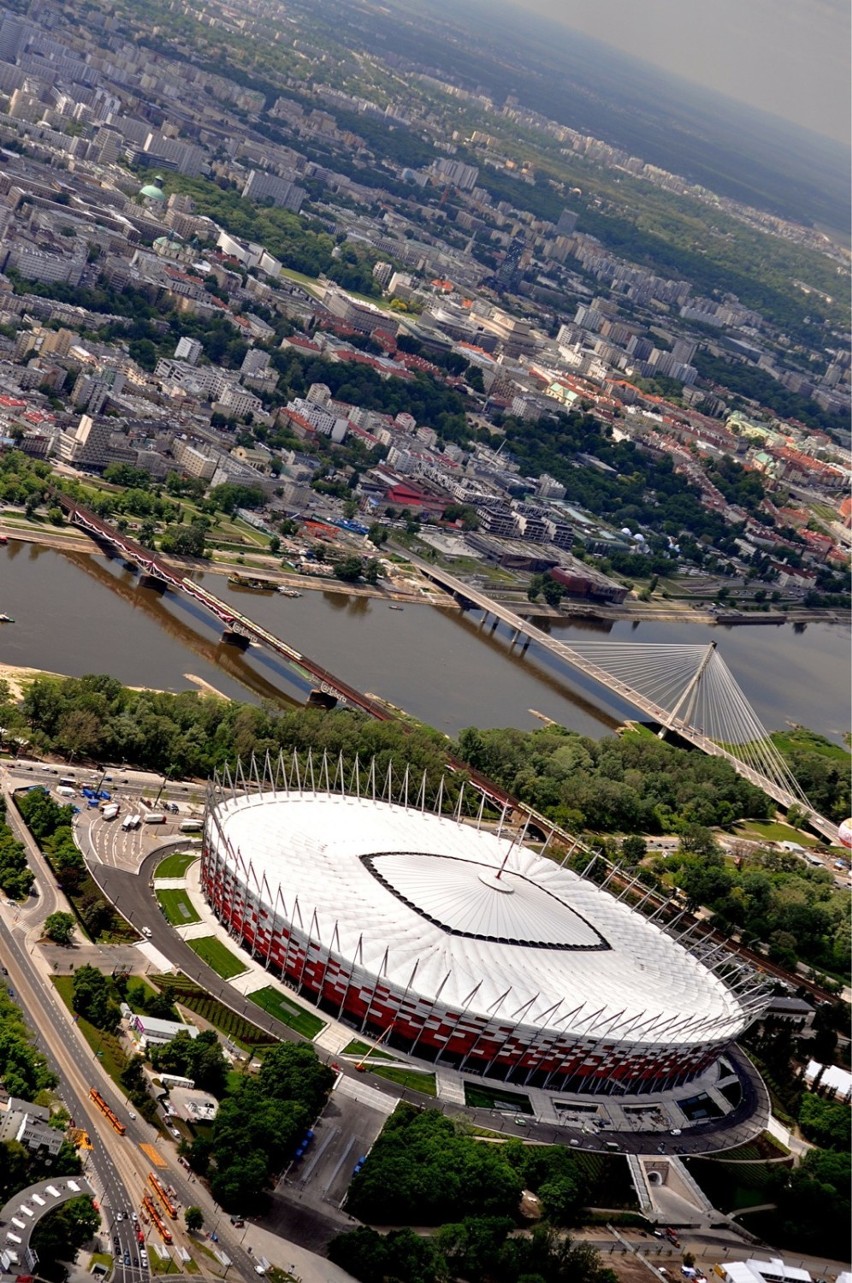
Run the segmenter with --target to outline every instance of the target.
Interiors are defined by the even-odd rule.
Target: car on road
[[[123,1262],[126,1267],[130,1267],[131,1262],[130,1252],[125,1252],[123,1258]]]
[[[670,1130],[670,1135],[675,1136],[680,1136],[682,1133],[682,1129],[678,1128],[674,1128]]]

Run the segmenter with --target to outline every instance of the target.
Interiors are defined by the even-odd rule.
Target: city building
[[[178,342],[175,349],[174,356],[175,360],[180,360],[185,361],[190,365],[195,366],[203,352],[203,346],[198,340],[187,336],[182,336]]]
[[[59,458],[65,462],[98,470],[102,469],[115,458],[110,442],[115,425],[107,419],[94,418],[89,414],[83,414],[76,428],[71,432],[63,432],[59,439]]]
[[[132,1014],[130,1021],[130,1029],[134,1036],[146,1047],[166,1044],[179,1034],[186,1034],[193,1039],[197,1037],[200,1031],[196,1026],[177,1021],[164,1020],[141,1014]]]
[[[64,1132],[49,1125],[50,1111],[43,1107],[16,1097],[9,1097],[5,1104],[0,1106],[0,1142],[17,1141],[32,1152],[44,1152],[54,1157],[59,1151],[65,1138]]]
[[[307,194],[305,190],[294,182],[270,173],[251,169],[242,192],[242,196],[258,202],[271,201],[274,205],[295,212],[299,211]]]
[[[432,164],[432,173],[442,181],[449,183],[464,191],[471,191],[475,188],[478,181],[479,171],[478,167],[448,158],[439,158]]]

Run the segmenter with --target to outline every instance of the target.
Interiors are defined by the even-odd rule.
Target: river
[[[307,590],[299,600],[232,589],[221,575],[200,574],[203,585],[356,687],[381,696],[451,735],[466,725],[530,727],[540,724],[531,709],[581,732],[599,737],[635,711],[532,645],[525,656],[510,648],[508,630],[483,625],[481,615],[407,604],[403,611],[391,611],[383,601]],[[127,684],[175,690],[194,688],[193,675],[231,697],[304,701],[308,685],[275,656],[254,647],[244,654],[220,642],[221,629],[192,601],[139,587],[136,577],[113,560],[12,541],[0,551],[0,608],[17,622],[0,626],[0,662],[75,675],[106,671]],[[698,643],[714,640],[764,725],[777,730],[793,720],[838,740],[849,727],[850,685],[850,631],[839,625],[721,627],[688,623],[617,622],[611,625],[575,622],[549,625],[553,635],[570,642],[572,638]]]

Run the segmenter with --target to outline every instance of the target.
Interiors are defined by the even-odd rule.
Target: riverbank
[[[559,607],[550,607],[542,601],[532,602],[518,593],[494,592],[493,599],[525,619],[545,619],[552,622],[591,621],[597,623],[620,622],[681,623],[727,628],[757,625],[781,627],[785,624],[829,623],[850,626],[851,613],[823,608],[790,607],[784,612],[738,611],[729,609],[723,613],[688,600],[670,600],[658,603],[628,599],[614,606],[586,601],[563,601]],[[303,592],[326,592],[402,605],[429,605],[457,611],[459,602],[408,564],[392,564],[390,586],[351,584],[332,577],[314,576],[281,569],[280,559],[257,551],[239,561],[236,555],[214,550],[210,561],[157,554],[164,564],[191,577],[201,572],[223,576],[261,577],[275,586]],[[0,534],[12,540],[73,552],[103,555],[103,549],[85,533],[71,528],[46,528],[39,523],[5,517],[0,517]],[[246,587],[245,596],[256,595],[257,591]]]
[[[210,561],[157,554],[164,564],[191,577],[200,571],[226,577],[236,576],[253,577],[258,574],[275,586],[304,591],[334,592],[349,597],[384,600],[389,603],[422,604],[457,610],[457,602],[439,588],[420,578],[410,566],[394,567],[389,587],[364,584],[350,584],[334,577],[314,576],[281,570],[280,559],[258,553],[239,561],[236,556],[214,551]],[[9,540],[52,548],[57,550],[103,556],[103,548],[81,531],[70,528],[45,528],[38,523],[19,522],[0,517],[0,534]],[[246,595],[252,595],[255,590],[245,589]]]
[[[8,682],[11,698],[16,702],[20,702],[24,697],[27,687],[36,679],[46,677],[64,681],[70,679],[70,675],[43,669],[0,662],[0,681]],[[194,686],[199,694],[208,695],[223,700],[231,699],[205,679],[188,672],[182,675]],[[129,689],[154,691],[158,693],[176,693],[167,691],[163,688],[136,686],[130,685]]]

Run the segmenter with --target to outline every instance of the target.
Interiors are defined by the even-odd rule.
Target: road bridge
[[[657,647],[658,651],[677,652],[676,674],[684,673],[682,655],[700,651],[693,670],[687,670],[672,692],[670,677],[675,654],[667,653],[664,660],[649,660],[639,644],[629,643],[620,648],[629,656],[625,664],[612,661],[607,667],[576,647],[553,639],[545,632],[465,582],[409,553],[409,559],[422,573],[462,601],[479,608],[513,629],[513,642],[524,635],[527,645],[532,641],[625,700],[661,727],[661,734],[673,732],[708,755],[726,758],[738,773],[785,808],[800,807],[811,825],[831,842],[837,842],[837,827],[812,809],[720,659],[716,659],[715,648]],[[243,647],[255,642],[283,658],[296,671],[314,683],[317,694],[362,711],[381,721],[397,720],[392,708],[361,692],[226,603],[62,491],[54,490],[51,495],[72,521],[89,533],[95,540],[114,549],[149,582],[190,596],[223,624],[223,639]],[[702,681],[710,685],[710,673],[719,675],[710,705],[724,705],[756,738],[742,757],[724,746],[738,743],[739,732],[736,726],[715,738],[688,720],[689,711],[695,708]],[[504,807],[517,807],[517,801],[462,763],[457,763],[485,793]],[[624,666],[656,675],[644,691],[625,678]],[[661,687],[658,669],[663,663],[662,688],[675,697],[671,708],[647,692]],[[735,698],[731,699],[728,687],[733,686]],[[554,827],[545,821],[545,832]]]
[[[54,491],[52,496],[73,523],[85,530],[99,543],[109,545],[130,565],[134,566],[150,584],[182,593],[192,598],[223,624],[223,639],[239,646],[247,646],[253,641],[280,656],[302,676],[315,683],[317,690],[341,703],[362,710],[378,720],[394,720],[394,714],[378,701],[364,694],[327,670],[310,657],[297,650],[205,589],[87,508],[60,491]]]
[[[713,641],[709,647],[645,646],[639,643],[582,643],[571,645],[556,639],[477,588],[407,551],[406,556],[423,574],[455,597],[461,604],[476,608],[512,629],[512,643],[525,637],[524,650],[531,641],[633,706],[660,727],[660,738],[670,731],[708,755],[726,759],[741,776],[785,808],[799,807],[811,825],[830,842],[837,843],[837,826],[812,808],[728,671]],[[713,686],[708,702],[707,719],[720,722],[715,738],[689,717],[699,704],[702,680]],[[664,691],[671,697],[664,703],[651,692]]]

